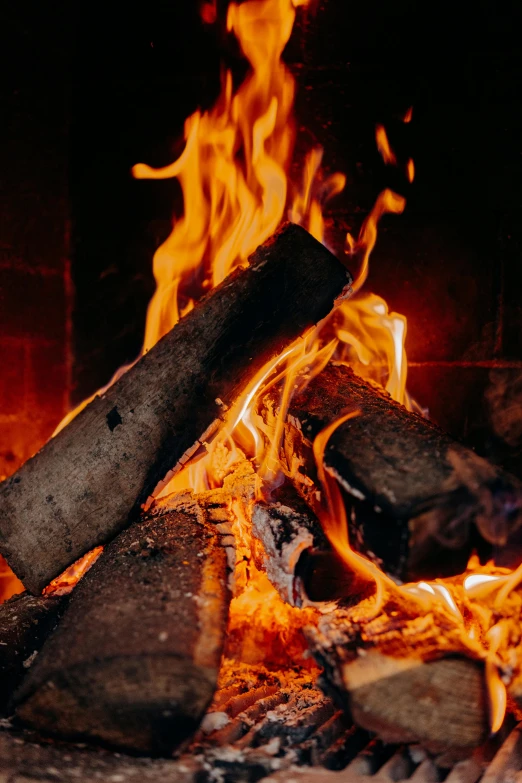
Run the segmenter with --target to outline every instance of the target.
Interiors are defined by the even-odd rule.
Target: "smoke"
[[[507,368],[491,370],[489,377],[490,385],[485,391],[485,395],[489,408],[489,415],[492,427],[496,435],[504,441],[509,447],[516,448],[522,446],[522,368]]]

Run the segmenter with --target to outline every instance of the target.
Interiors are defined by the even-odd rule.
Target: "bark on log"
[[[423,618],[415,619],[401,627],[396,618],[388,617],[387,628],[391,628],[373,643],[369,642],[363,626],[351,622],[350,616],[341,610],[320,620],[317,628],[308,628],[307,634],[313,654],[324,670],[320,685],[348,712],[359,726],[377,733],[385,742],[400,743],[419,742],[433,752],[477,747],[488,734],[488,711],[483,663],[458,653],[458,647],[445,657],[436,657],[443,652],[435,648],[440,641],[436,626],[427,631]],[[376,625],[385,624],[383,617],[374,621]]]
[[[256,540],[254,551],[257,566],[265,571],[269,579],[284,600],[292,606],[301,606],[305,597],[298,578],[298,564],[305,551],[320,548],[328,548],[327,540],[318,521],[294,489],[290,486],[284,484],[275,490],[269,502],[256,501],[252,511],[252,532]]]
[[[344,491],[350,519],[350,539],[353,546],[373,558],[388,572],[400,578],[414,579],[463,571],[473,546],[503,546],[521,524],[522,486],[518,480],[489,463],[453,440],[437,426],[393,401],[385,391],[361,379],[347,366],[329,364],[290,405],[285,433],[284,448],[289,472],[297,489],[314,509],[318,501],[316,475],[311,445],[318,432],[349,409],[358,409],[361,414],[345,423],[333,434],[325,454],[326,469],[338,480]]]
[[[309,603],[335,600],[348,595],[355,595],[361,586],[332,549],[319,521],[290,483],[286,482],[272,492],[270,500],[255,502],[252,511],[252,533],[255,538],[254,547],[255,562],[259,569],[263,569],[283,600],[293,606],[301,607]]]
[[[29,591],[38,592],[69,565],[87,551],[109,540],[139,513],[140,507],[167,473],[219,419],[223,404],[230,405],[254,372],[308,328],[328,314],[336,298],[349,292],[350,276],[341,263],[303,229],[289,223],[251,256],[249,268],[234,272],[100,398],[96,399],[38,453],[0,487],[0,550]]]
[[[185,500],[178,509],[138,521],[112,542],[76,588],[62,622],[46,644],[16,697],[18,718],[39,730],[64,737],[96,741],[136,753],[167,754],[196,729],[214,693],[225,635],[229,598],[227,554],[219,533],[208,521],[206,513],[194,500]]]
[[[68,597],[35,597],[25,592],[13,597],[0,606],[0,714],[5,715],[10,713],[12,696],[26,674],[34,658],[56,625],[65,610]]]

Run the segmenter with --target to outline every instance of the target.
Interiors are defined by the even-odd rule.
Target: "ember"
[[[506,546],[522,524],[522,484],[453,440],[428,421],[407,390],[406,319],[375,294],[363,292],[381,218],[405,211],[406,199],[388,188],[380,193],[355,239],[349,232],[342,264],[326,249],[324,206],[347,185],[343,174],[323,176],[321,148],[307,151],[300,188],[289,179],[296,132],[293,116],[295,81],[282,59],[301,0],[249,0],[228,5],[227,30],[236,37],[251,70],[238,88],[227,70],[220,98],[212,110],[194,112],[185,122],[183,153],[160,170],[139,162],[132,170],[136,179],[178,179],[185,210],[154,257],[155,294],[149,304],[141,357],[116,373],[110,384],[65,417],[46,447],[1,487],[0,548],[14,570],[1,573],[5,599],[24,585],[38,597],[26,594],[5,605],[4,636],[11,644],[14,605],[28,615],[4,671],[20,688],[6,687],[1,707],[37,732],[147,754],[191,753],[220,765],[219,749],[231,745],[239,755],[263,742],[262,775],[278,771],[266,758],[283,757],[287,734],[303,743],[316,736],[312,718],[324,732],[307,747],[311,759],[353,759],[372,733],[387,743],[420,743],[430,753],[471,752],[522,712],[522,568],[504,569],[489,558],[493,546]],[[374,132],[379,155],[411,184],[415,174],[413,158],[400,160],[381,123]],[[215,2],[202,3],[202,21],[214,25],[220,12]],[[412,107],[400,122],[412,122]]]

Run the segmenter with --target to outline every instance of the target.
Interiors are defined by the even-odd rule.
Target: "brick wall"
[[[3,119],[0,125],[0,422],[0,476],[9,475],[48,438],[68,406],[69,353],[68,348],[68,313],[70,293],[67,244],[69,232],[67,170],[68,148],[68,50],[70,40],[64,4],[30,4],[11,4],[2,28],[2,50],[5,55],[1,94]]]

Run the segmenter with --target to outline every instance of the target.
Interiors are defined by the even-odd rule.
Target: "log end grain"
[[[93,663],[77,669],[71,668],[56,673],[44,682],[17,710],[17,716],[24,723],[46,733],[62,737],[89,740],[137,754],[168,755],[179,744],[194,733],[213,695],[217,679],[217,671],[171,655],[159,655],[154,657],[130,656]]]
[[[468,659],[455,657],[425,662],[417,658],[396,658],[376,652],[371,652],[342,665],[341,675],[350,711],[355,722],[363,728],[375,732],[386,742],[397,743],[419,742],[434,752],[442,752],[450,748],[475,748],[485,740],[488,732],[487,709],[483,666]]]

